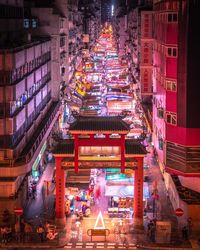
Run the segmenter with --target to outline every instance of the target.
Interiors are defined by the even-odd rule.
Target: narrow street
[[[53,193],[54,193],[54,190],[55,186],[52,182],[54,171],[55,164],[53,163],[48,163],[37,185],[36,191],[35,198],[31,197],[29,199],[26,206],[25,213],[24,217],[26,221],[34,222],[35,227],[42,223],[43,224],[45,220],[49,219],[54,213],[53,209],[55,208],[53,206],[55,197]],[[47,181],[49,183],[48,192],[47,189]]]
[[[145,231],[140,233],[132,231],[132,216],[130,212],[125,218],[110,218],[108,211],[110,206],[111,198],[105,195],[107,186],[106,175],[106,171],[100,171],[95,182],[94,193],[98,187],[100,190],[100,196],[94,199],[94,205],[91,206],[91,213],[89,217],[84,217],[79,222],[73,213],[67,216],[67,222],[65,230],[60,237],[61,244],[66,244],[65,248],[72,248],[75,244],[77,248],[82,248],[84,243],[86,248],[91,248],[95,246],[103,248],[100,243],[88,243],[92,239],[88,235],[88,229],[93,228],[97,219],[100,210],[105,224],[105,228],[109,228],[110,235],[106,239],[110,248],[114,248],[116,243],[118,247],[123,247],[125,242],[131,249],[139,243],[151,242],[146,233],[147,229],[147,225],[152,219],[163,220],[172,220],[173,236],[176,240],[179,237],[178,232],[174,232],[174,228],[178,225],[172,208],[170,203],[166,196],[165,186],[156,159],[150,154],[146,156],[149,167],[146,171],[148,178],[145,188],[145,192],[148,198],[147,200],[148,208],[144,220]],[[129,80],[129,76],[126,70],[126,60],[121,61],[119,60],[112,35],[112,31],[111,27],[107,27],[103,31],[90,57],[86,61],[82,71],[77,72],[77,80],[87,80],[90,86],[87,88],[80,114],[84,116],[93,116],[120,115],[126,111],[125,121],[129,123],[132,129],[128,137],[133,138],[138,138],[138,129],[142,129],[144,125],[144,121],[140,118],[141,114],[140,108],[134,99]],[[44,222],[51,219],[54,211],[55,194],[54,190],[55,186],[51,181],[54,173],[54,164],[52,163],[47,165],[46,169],[41,178],[37,186],[37,191],[35,200],[30,200],[27,207],[25,218],[37,224]],[[155,186],[155,182],[157,186],[159,198],[153,203],[151,195]],[[81,209],[81,203],[76,201],[75,208]],[[49,181],[50,185],[47,193],[46,181]],[[97,241],[102,241],[105,237],[98,237]]]

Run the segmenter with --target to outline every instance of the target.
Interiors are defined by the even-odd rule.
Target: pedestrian
[[[192,232],[193,222],[192,224],[192,219],[190,216],[188,219],[188,235],[191,236]]]
[[[31,234],[33,230],[32,231],[32,227],[29,223],[25,223],[24,231],[25,235],[25,241],[28,242],[30,241]]]
[[[155,242],[155,234],[156,228],[154,223],[152,222],[150,229],[150,240],[153,242]]]
[[[1,231],[2,243],[6,243],[6,228],[7,227],[3,226],[1,227]]]
[[[150,239],[151,226],[151,223],[149,222],[147,226],[147,235]]]
[[[37,232],[39,236],[41,242],[45,241],[44,240],[44,231],[45,233],[44,229],[41,224],[40,224],[38,228],[37,227]]]
[[[10,225],[6,227],[6,236],[7,242],[11,241],[12,237],[12,229]]]
[[[25,237],[25,224],[23,220],[20,222],[20,241],[24,243]]]
[[[16,222],[14,228],[15,235],[15,239],[19,244],[20,240],[20,223],[18,222]]]
[[[123,246],[127,248],[129,247],[129,245],[128,241],[126,237],[124,237],[123,242]]]
[[[46,220],[45,227],[45,231],[48,232],[50,226],[51,226],[49,222],[47,221]]]
[[[182,236],[183,240],[188,240],[188,230],[186,226],[185,225],[182,229]]]

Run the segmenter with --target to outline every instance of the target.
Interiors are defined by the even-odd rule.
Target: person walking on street
[[[155,242],[155,236],[156,226],[153,220],[152,222],[151,220],[150,225],[150,233],[149,231],[150,235],[149,236],[151,241],[154,242]]]
[[[123,246],[127,248],[129,247],[129,245],[128,241],[126,237],[124,237],[123,242]]]
[[[29,223],[25,223],[25,229],[24,227],[25,237],[25,241],[28,242],[30,241],[31,234],[32,232],[32,228],[30,224]]]
[[[7,241],[6,236],[6,228],[7,227],[3,226],[1,227],[1,231],[2,243],[7,243],[7,242],[6,239]]]
[[[186,226],[185,225],[182,229],[182,236],[183,240],[188,240],[188,230]]]
[[[10,225],[6,227],[6,236],[7,242],[11,241],[12,239],[12,229]]]
[[[38,228],[37,227],[37,232],[39,236],[40,240],[40,242],[43,242],[44,240],[44,233],[45,233],[44,229],[41,224],[40,224]]]
[[[25,236],[25,224],[23,220],[20,222],[20,242],[23,242],[24,244]]]
[[[19,244],[20,240],[20,223],[17,221],[15,224],[14,229],[15,235],[15,239]]]

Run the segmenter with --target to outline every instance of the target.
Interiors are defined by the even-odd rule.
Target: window
[[[166,115],[166,119],[167,123],[171,123],[171,116],[168,112]]]
[[[37,26],[37,20],[36,19],[32,19],[32,28],[37,28],[38,24]]]
[[[60,19],[60,28],[63,28],[64,26],[64,20],[62,19]]]
[[[166,80],[166,90],[171,91],[172,91],[176,92],[177,90],[177,85],[175,80]]]
[[[167,50],[167,56],[170,57],[177,57],[177,48],[173,47],[168,47]]]
[[[161,150],[163,150],[164,142],[162,138],[159,138],[158,141],[160,151]]]
[[[164,84],[164,79],[162,75],[160,78],[160,83],[162,87]]]
[[[157,117],[159,118],[163,118],[164,116],[164,112],[163,108],[158,108],[157,111]]]
[[[178,21],[178,17],[177,13],[168,13],[168,22],[177,22]]]
[[[24,28],[29,28],[29,19],[24,19]]]
[[[65,38],[66,37],[62,36],[60,38],[60,47],[66,46],[65,45]]]
[[[177,124],[177,117],[176,113],[166,112],[166,121],[168,124],[175,125]]]

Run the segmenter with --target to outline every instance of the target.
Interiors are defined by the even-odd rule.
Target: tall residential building
[[[126,48],[127,32],[127,6],[118,2],[118,6],[117,3],[115,7],[115,12],[113,20],[113,29],[118,51],[120,58],[124,57],[126,53]]]
[[[101,20],[102,24],[106,22],[110,22],[111,21],[112,9],[112,1],[110,0],[101,0]]]
[[[79,0],[79,11],[80,11],[82,15],[83,25],[83,45],[84,49],[90,49],[94,46],[96,41],[98,38],[100,33],[101,23],[101,0],[94,1],[86,0]]]
[[[200,41],[199,28],[200,14],[200,2],[193,0],[174,0],[172,1],[166,0],[154,2],[154,59],[153,57],[154,64],[153,83],[154,87],[153,108],[153,140],[170,198],[175,209],[180,207],[184,210],[184,214],[178,221],[184,223],[190,216],[193,220],[193,225],[194,229],[200,228],[200,217],[198,211],[200,203],[200,117],[197,110],[200,106],[200,100],[199,95],[200,91],[199,78],[199,66],[200,51],[199,47]]]
[[[116,13],[117,17],[114,23],[114,28],[118,44],[119,55],[122,57],[127,57],[128,64],[130,72],[132,75],[131,79],[132,85],[138,99],[142,104],[142,106],[145,112],[145,118],[148,124],[149,132],[153,131],[152,130],[152,93],[153,89],[152,84],[153,58],[152,60],[153,48],[152,26],[153,14],[151,1],[136,1],[132,2],[127,0],[126,4],[122,1],[117,9]]]
[[[42,37],[45,36],[49,36],[51,39],[51,64],[52,72],[51,76],[52,80],[52,84],[54,85],[54,90],[52,94],[56,99],[60,94],[60,89],[65,88],[68,83],[70,74],[68,70],[70,63],[68,59],[69,52],[68,47],[68,42],[69,38],[68,33],[69,33],[68,20],[68,5],[66,0],[56,0],[54,1],[32,1],[32,7],[30,7],[31,11],[30,15],[37,18],[39,24],[37,29],[32,30],[32,34]]]
[[[38,168],[43,165],[43,159],[45,160],[44,152],[48,143],[48,136],[59,114],[59,95],[55,94],[54,89],[51,78],[51,44],[50,37],[45,36],[41,37],[32,37],[30,32],[25,32],[24,25],[27,25],[24,19],[24,10],[23,1],[11,1],[0,1],[0,21],[2,25],[0,27],[0,210],[7,208],[13,213],[14,207],[23,206],[26,201],[29,182],[31,176],[36,176],[43,170]],[[32,28],[36,28],[37,24],[36,19],[32,18],[31,21]]]
[[[69,53],[69,81],[70,83],[74,75],[75,71],[80,63],[81,63],[82,57],[81,51],[83,46],[82,40],[83,30],[83,19],[81,15],[81,13],[78,8],[79,1],[77,0],[68,0],[68,7],[69,19],[68,17],[69,23],[69,47],[68,45]]]

